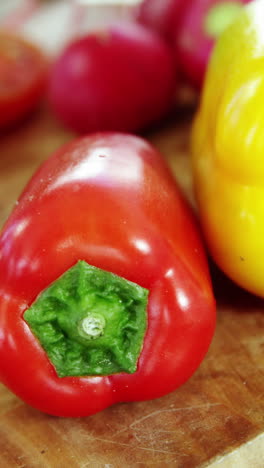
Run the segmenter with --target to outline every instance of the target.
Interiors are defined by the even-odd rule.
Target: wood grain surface
[[[212,276],[218,307],[218,317],[216,333],[208,355],[198,370],[188,382],[176,391],[162,398],[147,402],[118,404],[92,417],[76,419],[61,419],[44,415],[26,405],[0,384],[0,468],[94,468],[153,467],[198,468],[206,466],[213,468],[264,468],[264,377],[263,373],[264,353],[264,301],[244,292],[233,284],[212,264]],[[10,133],[0,135],[0,220],[1,226],[11,210],[18,195],[37,166],[54,150],[74,136],[58,125],[47,109],[43,109]],[[188,198],[193,202],[188,142],[193,112],[193,108],[179,109],[168,122],[146,135],[163,153]]]

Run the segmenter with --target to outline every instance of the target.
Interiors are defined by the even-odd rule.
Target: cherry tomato
[[[174,37],[177,26],[183,11],[187,7],[191,0],[143,0],[138,7],[136,17],[138,22],[152,29],[158,33],[166,39],[170,41]]]
[[[172,104],[176,86],[176,76],[174,62],[171,51],[161,38],[141,25],[131,23],[112,26],[103,32],[90,34],[77,40],[70,44],[58,59],[51,74],[50,89],[50,103],[57,116],[70,128],[81,133],[106,130],[125,131],[133,132],[144,128],[164,116]]]
[[[181,70],[189,82],[198,90],[202,87],[207,66],[214,43],[224,30],[233,20],[240,11],[244,4],[248,3],[251,0],[193,0],[183,14],[177,30],[175,30],[175,53]]]
[[[36,107],[44,93],[47,77],[47,60],[39,49],[29,42],[22,38],[2,31],[0,34],[0,128],[6,127],[22,118]]]

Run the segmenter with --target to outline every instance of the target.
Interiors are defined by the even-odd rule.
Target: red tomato
[[[46,86],[47,70],[47,62],[42,53],[39,49],[29,42],[21,38],[2,31],[0,34],[0,128],[8,126],[22,118],[36,107],[43,95]]]
[[[213,46],[218,37],[236,16],[244,4],[249,3],[250,0],[193,0],[188,7],[183,13],[178,30],[175,31],[175,54],[181,70],[192,85],[198,89],[203,85],[204,77]]]
[[[143,0],[140,4],[137,11],[136,17],[138,22],[152,29],[158,33],[167,40],[171,41],[175,34],[176,29],[180,20],[183,10],[187,8],[191,0]]]
[[[90,34],[75,41],[69,45],[55,64],[52,72],[50,86],[50,100],[53,110],[66,126],[81,133],[106,130],[131,131],[140,130],[161,118],[168,110],[172,103],[176,87],[176,80],[174,63],[171,52],[165,43],[153,33],[143,26],[129,23],[111,27],[106,32]]]
[[[0,240],[0,378],[12,391],[29,404],[47,413],[64,416],[80,416],[92,414],[118,401],[144,400],[159,397],[175,389],[191,376],[206,354],[214,332],[215,320],[215,306],[205,253],[193,214],[181,195],[170,172],[155,149],[142,139],[124,134],[95,134],[75,141],[61,148],[43,164],[24,191],[3,230]],[[119,276],[148,290],[147,327],[136,370],[132,373],[118,372],[111,375],[88,375],[59,377],[46,353],[24,319],[24,313],[42,292],[80,260]],[[72,302],[74,293],[61,293],[60,297]],[[75,283],[69,283],[70,290],[75,291]],[[50,310],[52,321],[54,311]]]

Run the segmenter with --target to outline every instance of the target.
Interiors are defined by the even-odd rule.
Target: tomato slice
[[[0,32],[0,128],[8,126],[13,123],[22,118],[36,107],[45,91],[47,72],[47,60],[42,52],[37,47],[21,37],[10,34],[6,32]]]

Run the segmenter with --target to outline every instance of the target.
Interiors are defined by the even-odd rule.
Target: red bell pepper
[[[77,140],[61,148],[41,166],[24,191],[3,229],[0,239],[0,376],[4,384],[28,404],[50,414],[64,416],[80,416],[93,414],[118,401],[142,400],[156,398],[174,390],[191,376],[205,356],[213,335],[215,324],[215,306],[205,253],[193,215],[180,193],[171,174],[161,157],[150,144],[139,138],[123,134],[93,134]]]

